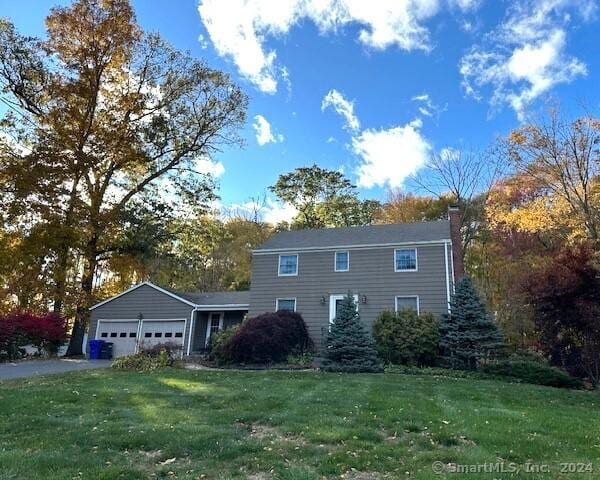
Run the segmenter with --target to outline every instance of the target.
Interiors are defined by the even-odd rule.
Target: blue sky
[[[578,115],[583,106],[596,115],[600,104],[600,36],[597,1],[585,0],[421,0],[181,0],[169,3],[158,0],[133,0],[139,22],[146,30],[157,31],[175,46],[203,58],[212,66],[229,72],[250,96],[248,122],[242,134],[247,143],[243,149],[228,149],[212,159],[218,164],[212,170],[218,174],[223,205],[242,205],[252,197],[261,196],[280,174],[313,162],[326,168],[341,169],[360,187],[361,197],[384,199],[389,188],[396,187],[412,190],[409,173],[422,169],[429,154],[455,148],[486,148],[492,141],[541,111],[548,99],[558,99],[568,115]],[[43,35],[43,19],[56,0],[17,1],[0,0],[0,16],[9,17],[23,33]],[[272,221],[290,214],[290,209],[270,202],[265,214]]]

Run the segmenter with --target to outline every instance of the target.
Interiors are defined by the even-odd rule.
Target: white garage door
[[[139,321],[113,321],[99,320],[98,325],[98,329],[96,338],[113,343],[113,357],[118,357],[135,353]]]
[[[185,320],[152,320],[144,319],[142,325],[140,343],[140,348],[150,348],[158,344],[176,344],[178,347],[183,348],[185,324]]]

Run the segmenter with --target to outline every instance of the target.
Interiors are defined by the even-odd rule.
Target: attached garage
[[[149,282],[145,282],[91,307],[91,316],[88,334],[90,339],[98,339],[113,343],[113,356],[118,357],[135,353],[141,349],[153,347],[160,344],[174,344],[181,348],[182,355],[188,355],[205,349],[207,334],[207,318],[215,317],[214,312],[220,312],[214,330],[218,330],[242,321],[248,310],[248,292],[182,293],[159,287]]]

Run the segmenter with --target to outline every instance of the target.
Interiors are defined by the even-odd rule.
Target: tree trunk
[[[66,356],[75,356],[83,354],[83,340],[85,332],[89,322],[89,306],[91,306],[93,289],[94,278],[98,263],[98,235],[99,229],[96,224],[93,228],[92,236],[89,241],[86,250],[84,271],[81,283],[81,292],[76,310],[76,314],[69,344],[66,354]]]
[[[66,283],[69,255],[69,247],[67,239],[70,237],[73,220],[73,216],[78,193],[78,187],[80,179],[80,175],[77,175],[71,189],[69,203],[65,216],[63,228],[66,229],[69,235],[64,235],[58,250],[54,277],[55,279],[55,289],[53,297],[53,309],[54,313],[60,314],[64,305],[66,290]]]

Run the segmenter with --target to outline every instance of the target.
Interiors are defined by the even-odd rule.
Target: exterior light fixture
[[[326,303],[326,298],[325,296],[321,296],[320,301],[321,305],[325,305]]]
[[[367,303],[367,299],[366,295],[362,294],[360,298],[362,304],[366,304]]]

